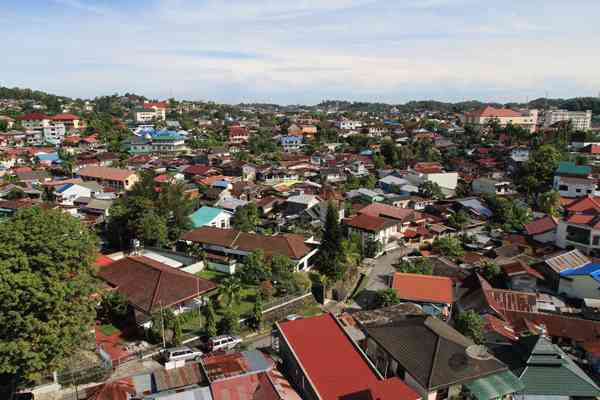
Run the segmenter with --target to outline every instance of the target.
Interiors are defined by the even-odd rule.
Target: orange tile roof
[[[452,304],[454,300],[453,280],[447,277],[406,273],[395,273],[392,282],[392,288],[396,290],[399,298],[405,300],[419,301]]]

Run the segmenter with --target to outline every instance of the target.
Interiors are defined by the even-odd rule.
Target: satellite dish
[[[472,345],[466,348],[466,354],[471,358],[478,360],[488,360],[492,358],[493,358],[486,347],[482,345]]]

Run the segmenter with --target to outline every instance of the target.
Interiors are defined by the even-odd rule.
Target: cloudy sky
[[[85,97],[129,91],[156,98],[173,97],[234,103],[245,101],[313,104],[325,99],[343,99],[361,101],[405,102],[411,99],[521,101],[543,96],[547,92],[551,97],[596,96],[600,90],[600,23],[600,0],[505,0],[499,1],[461,0],[40,0],[1,0],[0,31],[2,54],[0,65],[0,85],[30,87],[70,96]]]

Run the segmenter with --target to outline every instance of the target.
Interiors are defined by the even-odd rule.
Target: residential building
[[[524,226],[525,230],[530,237],[535,241],[541,243],[554,243],[556,240],[556,231],[558,224],[558,219],[554,217],[548,215],[544,217],[537,219],[529,223]]]
[[[192,214],[190,216],[193,228],[199,228],[204,226],[208,226],[225,229],[229,229],[231,226],[232,213],[223,209],[205,206],[197,210]]]
[[[483,177],[475,179],[472,183],[472,187],[473,193],[478,194],[500,195],[513,194],[514,192],[512,188],[513,187],[512,182],[505,180],[498,180],[490,178]]]
[[[566,217],[559,222],[556,233],[556,245],[563,249],[572,246],[586,254],[600,254],[600,197],[589,197],[582,197],[565,207]]]
[[[46,127],[50,126],[52,120],[51,117],[41,113],[35,112],[17,118],[21,123],[21,124],[25,130],[41,130]]]
[[[153,111],[155,116],[154,118],[155,120],[166,121],[166,112],[169,107],[167,102],[151,102],[145,101],[142,107],[144,110]]]
[[[592,110],[580,111],[571,111],[560,109],[546,110],[544,117],[544,127],[547,128],[551,127],[558,122],[566,121],[570,121],[573,130],[586,131],[591,128]]]
[[[600,300],[600,263],[588,263],[588,264],[575,268],[566,269],[560,272],[560,278],[558,290],[558,293],[563,294],[568,297],[582,300],[585,299],[593,299]]]
[[[237,124],[229,126],[228,131],[229,129],[229,143],[232,145],[239,145],[244,144],[248,142],[250,137],[250,133],[247,127]]]
[[[102,186],[109,187],[119,192],[130,190],[139,179],[138,175],[133,171],[118,168],[106,167],[89,166],[83,168],[78,171],[78,175],[85,181],[94,181]]]
[[[42,128],[43,139],[45,143],[46,142],[55,145],[59,145],[63,140],[66,134],[66,128],[64,124],[61,123],[57,124],[52,124]]]
[[[141,325],[147,328],[151,326],[151,316],[164,308],[170,308],[177,314],[201,307],[205,303],[203,297],[218,287],[211,281],[200,278],[194,275],[177,269],[145,256],[129,256],[99,268],[97,275],[107,283],[111,289],[123,295],[133,308],[136,321]]]
[[[339,119],[341,120],[336,121],[335,125],[338,129],[347,130],[355,130],[360,129],[363,125],[361,121],[355,120],[343,119]]]
[[[506,279],[507,285],[509,289],[527,292],[534,292],[538,289],[537,285],[538,281],[544,281],[544,277],[542,274],[531,267],[525,262],[519,259],[515,259],[499,265]]]
[[[367,399],[390,400],[417,400],[423,397],[397,377],[385,378],[368,359],[362,350],[344,330],[341,324],[332,314],[324,315],[280,323],[276,323],[275,334],[279,354],[285,371],[303,399],[308,400],[334,400]]]
[[[97,193],[101,193],[103,189],[98,183],[91,181],[90,182],[70,183],[57,187],[53,192],[57,203],[64,205],[73,205],[76,199],[84,197],[91,198]]]
[[[198,244],[207,252],[234,258],[242,263],[251,252],[261,249],[266,256],[279,255],[290,257],[297,270],[308,270],[312,265],[312,258],[317,253],[318,249],[301,235],[293,234],[284,234],[269,236],[252,233],[247,233],[232,229],[225,229],[206,226],[189,231],[181,237],[183,242]]]
[[[74,129],[81,129],[85,128],[85,125],[81,118],[73,114],[65,113],[63,114],[58,114],[51,117],[51,119],[55,125],[63,125],[67,131]]]
[[[400,300],[415,303],[420,305],[425,313],[439,318],[447,322],[451,316],[452,306],[454,302],[454,285],[452,279],[448,277],[396,272],[392,276],[390,287],[395,290]]]
[[[578,165],[573,162],[561,161],[555,173],[553,187],[564,197],[571,197],[571,198],[591,195],[594,196],[600,196],[600,179],[593,177],[591,167],[586,165]]]
[[[538,120],[538,110],[533,109],[529,110],[518,110],[518,111],[506,108],[496,108],[491,106],[487,106],[481,110],[465,113],[463,117],[466,124],[470,124],[478,126],[483,126],[494,120],[498,121],[499,127],[504,127],[509,124],[522,127],[532,133],[536,131]]]
[[[303,136],[288,135],[281,137],[280,142],[284,152],[288,153],[292,152],[296,152],[300,150],[302,146]]]
[[[384,251],[390,250],[398,246],[398,241],[403,237],[399,230],[400,221],[394,219],[363,214],[359,214],[351,218],[344,220],[344,225],[347,227],[349,235],[358,234],[361,238],[362,243],[365,248],[372,243],[376,243],[378,250],[375,255],[379,255]]]

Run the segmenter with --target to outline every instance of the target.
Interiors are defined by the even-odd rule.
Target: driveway
[[[368,307],[368,306],[373,299],[375,292],[389,288],[389,277],[396,269],[391,265],[396,262],[401,257],[407,254],[407,249],[402,247],[387,252],[386,254],[374,260],[373,261],[373,266],[367,277],[368,281],[364,289],[356,299],[356,303],[362,308]]]

